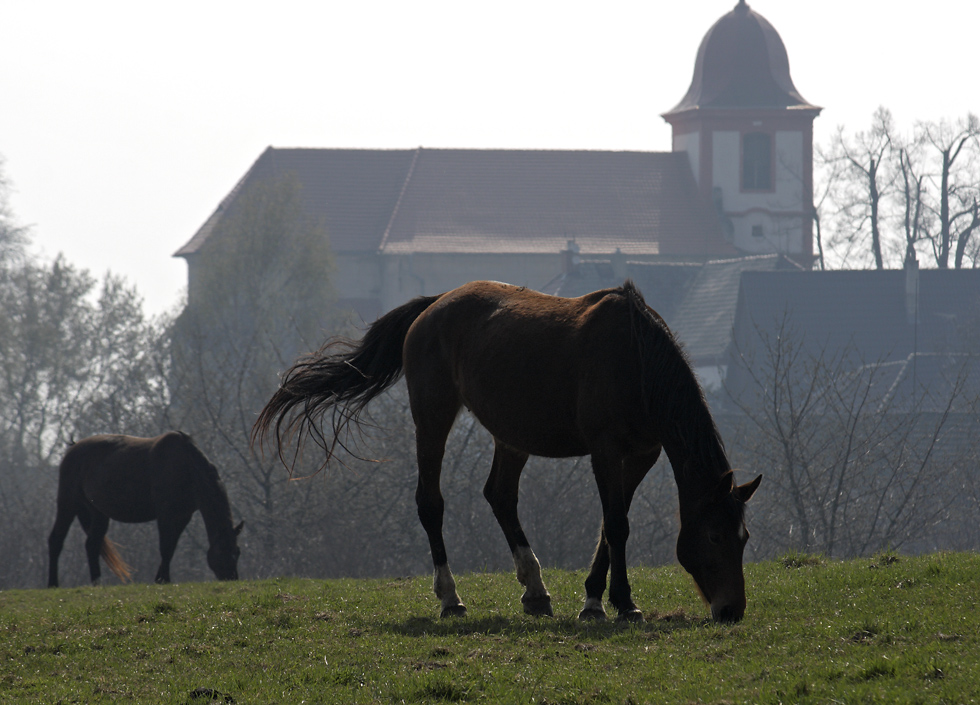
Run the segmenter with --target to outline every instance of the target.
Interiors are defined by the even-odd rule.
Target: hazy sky
[[[19,222],[32,225],[35,244],[50,257],[58,252],[101,277],[109,269],[135,283],[153,314],[173,306],[186,282],[186,264],[173,257],[267,146],[406,148],[415,147],[670,150],[669,128],[659,115],[678,103],[690,83],[697,47],[708,29],[736,0],[607,0],[601,3],[558,0],[344,2],[132,2],[5,0],[0,8],[0,153],[13,186],[12,205]],[[899,125],[980,111],[977,40],[980,8],[974,0],[891,1],[877,0],[756,0],[749,5],[771,22],[786,43],[794,83],[808,102],[825,107],[814,128],[818,144],[840,123],[852,130],[865,128],[878,104],[891,108]]]

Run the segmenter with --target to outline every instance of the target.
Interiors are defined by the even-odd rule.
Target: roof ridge
[[[397,199],[393,208],[381,240],[378,246],[378,252],[383,251],[388,243],[390,233],[406,192],[409,183],[413,175],[418,158],[423,148],[417,147],[413,156]]]

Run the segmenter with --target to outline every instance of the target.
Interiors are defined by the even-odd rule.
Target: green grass
[[[579,623],[584,573],[545,571],[558,617],[533,619],[520,613],[520,588],[511,574],[458,575],[459,590],[470,611],[466,619],[439,620],[429,579],[358,581],[273,580],[267,581],[0,592],[0,702],[329,703],[531,703],[557,705],[584,703],[962,703],[980,699],[980,555],[939,554],[915,558],[884,555],[845,563],[800,555],[745,567],[750,602],[745,621],[732,627],[711,623],[688,578],[679,568],[632,569],[635,598],[648,617],[641,626]]]

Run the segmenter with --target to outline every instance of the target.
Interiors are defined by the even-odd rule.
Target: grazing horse
[[[719,435],[689,361],[661,317],[648,307],[633,282],[574,298],[553,297],[500,282],[473,282],[438,296],[420,296],[377,319],[360,342],[330,340],[316,353],[294,363],[253,426],[252,444],[273,430],[281,459],[287,435],[309,433],[331,458],[340,434],[354,422],[368,402],[405,375],[416,432],[418,475],[416,498],[419,517],[429,540],[434,567],[434,591],[441,602],[442,616],[466,614],[450,571],[442,530],[444,502],[440,489],[440,475],[447,437],[464,404],[493,436],[495,451],[484,493],[513,553],[518,580],[527,588],[521,600],[528,614],[552,615],[551,599],[518,517],[518,484],[529,454],[554,458],[590,455],[604,517],[588,580],[582,619],[605,619],[602,597],[609,573],[609,599],[621,620],[638,621],[643,617],[633,602],[626,569],[627,515],[635,490],[664,449],[670,459],[678,489],[681,526],[677,543],[678,562],[691,574],[715,621],[738,621],[746,608],[742,558],[748,535],[743,522],[744,507],[762,478],[737,486]],[[332,441],[320,426],[327,412],[332,412]]]
[[[76,516],[87,535],[85,544],[92,582],[96,585],[101,574],[99,563],[100,553],[113,573],[124,581],[130,576],[129,568],[121,559],[106,535],[110,519],[132,524],[157,520],[161,560],[155,579],[157,583],[170,583],[170,565],[179,537],[196,511],[201,511],[210,544],[207,554],[208,564],[219,580],[238,580],[237,563],[240,553],[236,540],[244,523],[234,527],[226,491],[215,467],[183,432],[169,432],[154,438],[143,438],[123,435],[98,435],[83,439],[69,448],[60,464],[56,522],[49,536],[49,587],[58,587],[58,560],[67,534]]]

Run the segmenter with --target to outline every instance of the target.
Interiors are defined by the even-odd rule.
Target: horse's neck
[[[233,532],[233,524],[229,504],[220,480],[202,477],[195,483],[196,487],[198,508],[201,513],[209,539],[209,543],[213,544],[217,541],[227,539]]]
[[[683,494],[699,495],[715,487],[731,469],[728,459],[714,424],[709,415],[697,428],[679,428],[673,433],[664,434],[663,446],[671,465],[679,492]]]

